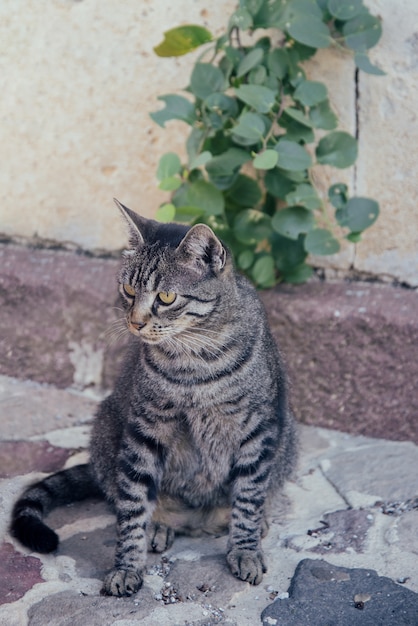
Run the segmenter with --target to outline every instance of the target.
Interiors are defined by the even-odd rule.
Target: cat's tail
[[[14,505],[10,530],[12,535],[27,547],[40,553],[49,553],[57,549],[59,541],[58,535],[43,522],[43,518],[55,507],[65,505],[91,497],[98,497],[102,495],[95,481],[89,464],[82,464],[56,473],[28,487]]]

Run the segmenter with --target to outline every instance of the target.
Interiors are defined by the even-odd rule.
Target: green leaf
[[[284,199],[287,194],[293,190],[294,186],[292,181],[282,172],[277,168],[267,171],[264,180],[265,185],[267,190],[270,194],[276,198]]]
[[[245,163],[251,160],[251,155],[244,150],[237,148],[229,148],[228,150],[216,156],[206,164],[206,169],[210,176],[218,177],[224,175],[231,175]]]
[[[163,42],[154,48],[154,52],[161,57],[168,57],[184,55],[198,47],[213,40],[213,36],[207,29],[197,25],[186,25],[171,29],[165,32]]]
[[[267,64],[270,74],[281,80],[285,77],[288,70],[289,65],[289,61],[287,52],[284,48],[275,49],[268,54],[267,60]]]
[[[189,166],[191,171],[192,170],[205,165],[213,158],[211,152],[207,151],[204,151],[198,155],[191,161]]]
[[[312,164],[312,159],[306,150],[297,143],[284,139],[279,141],[275,148],[279,155],[279,159],[278,164],[281,169],[292,171],[301,171],[309,168]]]
[[[242,85],[235,90],[235,93],[238,98],[246,104],[253,108],[260,113],[268,113],[276,102],[276,93],[267,87],[255,85]]]
[[[298,143],[302,142],[307,144],[312,142],[315,140],[315,136],[313,130],[307,126],[298,122],[290,117],[286,116],[282,116],[280,123],[280,125],[285,131],[286,129],[285,139],[291,141]]]
[[[295,100],[299,101],[305,106],[310,107],[318,104],[323,101],[327,99],[327,90],[324,84],[316,81],[305,80],[299,84],[295,91],[293,96]]]
[[[183,121],[192,126],[196,118],[194,105],[184,97],[176,95],[167,95],[158,97],[158,100],[165,102],[165,109],[151,113],[150,116],[159,126],[164,127],[166,122],[175,119]]]
[[[331,255],[337,253],[340,249],[340,244],[333,236],[331,232],[325,229],[318,228],[309,232],[306,236],[304,246],[305,244],[305,249],[308,253],[316,255]]]
[[[205,99],[204,103],[207,108],[212,111],[219,112],[228,116],[233,117],[237,116],[238,112],[238,106],[236,100],[222,93],[212,93]]]
[[[278,210],[272,218],[272,226],[275,231],[284,236],[294,240],[298,238],[300,234],[306,234],[314,228],[314,218],[312,212],[303,207],[296,206]]]
[[[251,28],[253,24],[253,19],[251,13],[245,7],[241,7],[234,12],[231,17],[228,24],[229,30],[235,27],[241,30],[247,30]]]
[[[343,21],[349,20],[353,18],[363,11],[364,7],[363,6],[362,0],[328,0],[327,8],[331,15],[337,19]]]
[[[206,164],[206,170],[212,183],[220,190],[224,190],[229,189],[237,178],[239,170],[244,163],[251,160],[251,155],[247,152],[238,148],[230,148],[223,153],[215,157]]]
[[[321,139],[316,148],[316,155],[319,163],[333,166],[339,168],[345,168],[351,166],[355,161],[357,157],[357,140],[349,134],[343,131],[334,131]]]
[[[193,127],[186,141],[186,148],[189,162],[193,161],[200,153],[202,144],[203,144],[205,137],[204,131],[200,128]]]
[[[283,115],[288,116],[299,123],[307,127],[311,128],[314,126],[311,120],[305,116],[303,112],[293,107],[288,107],[283,111]]]
[[[192,183],[184,185],[178,192],[173,199],[173,203],[178,207],[193,207],[198,209],[207,216],[212,215],[219,215],[223,213],[224,207],[224,198],[222,193],[211,183],[204,180],[197,180]]]
[[[350,234],[346,235],[346,239],[352,243],[358,243],[361,241],[362,237],[361,238],[361,233],[357,233],[353,232],[355,233],[348,233]]]
[[[334,130],[338,125],[338,119],[336,115],[332,110],[328,99],[320,103],[316,106],[312,107],[309,112],[309,117],[313,126],[316,128],[327,130]]]
[[[276,283],[276,278],[275,265],[274,258],[270,255],[267,254],[257,259],[251,271],[251,275],[256,285],[266,288],[271,287]]]
[[[299,284],[306,282],[313,274],[313,270],[310,266],[303,263],[296,267],[291,270],[283,272],[283,277],[286,283]]]
[[[254,48],[247,54],[246,54],[240,62],[237,71],[237,76],[238,78],[246,74],[253,68],[260,63],[263,58],[264,54],[262,49],[258,48]]]
[[[259,114],[248,112],[250,113],[243,113],[238,120],[238,124],[233,129],[232,134],[249,140],[254,143],[255,143],[261,140],[266,130],[263,118]]]
[[[264,3],[265,0],[240,0],[240,7],[245,9],[248,10],[251,15],[256,15],[261,8]]]
[[[301,184],[302,183],[307,183],[308,179],[307,170],[295,171],[288,171],[280,170],[280,168],[277,169],[283,173],[285,173],[288,178],[295,183]]]
[[[204,212],[202,209],[192,206],[184,206],[175,204],[176,208],[176,214],[175,216],[177,221],[188,223],[194,222],[196,220],[200,219],[204,216]]]
[[[347,195],[348,189],[347,185],[342,183],[338,183],[329,187],[328,193],[328,197],[331,203],[336,209],[340,209],[346,204],[347,200]]]
[[[304,72],[299,64],[304,61],[309,59],[317,53],[317,49],[313,47],[307,46],[301,43],[293,42],[293,45],[287,49],[289,60],[290,69],[289,70],[289,74],[293,79],[297,77],[298,74],[302,74],[305,78],[305,74]]]
[[[326,24],[318,17],[306,15],[300,15],[293,20],[286,28],[287,31],[292,38],[305,45],[314,48],[326,48],[330,45],[332,41],[329,30]]]
[[[228,198],[238,206],[249,208],[255,207],[260,201],[262,197],[262,193],[257,181],[250,177],[243,174],[239,174],[234,183],[228,192]]]
[[[382,28],[379,19],[367,13],[361,13],[361,14],[345,23],[343,29],[343,33],[345,38],[345,42],[348,47],[354,50],[362,52],[374,46],[380,39],[382,32]]]
[[[299,184],[294,191],[286,195],[286,201],[288,205],[298,205],[303,206],[309,210],[313,210],[317,209],[321,207],[321,201],[317,194],[317,193],[313,186],[309,184]]]
[[[367,54],[363,52],[356,52],[354,56],[354,60],[357,67],[361,70],[367,73],[374,75],[385,75],[386,73],[376,65],[372,64]]]
[[[182,182],[180,178],[176,176],[171,176],[164,178],[160,183],[158,187],[160,190],[167,191],[174,191],[178,189],[182,184]]]
[[[191,74],[190,89],[195,96],[203,100],[212,94],[212,93],[222,91],[225,81],[222,71],[217,67],[209,63],[196,63]]]
[[[263,65],[259,65],[251,70],[248,76],[248,83],[255,85],[262,85],[270,80],[267,76],[267,70]],[[267,86],[269,85],[264,85]]]
[[[282,272],[288,271],[303,263],[307,256],[304,246],[304,235],[300,235],[296,240],[292,240],[277,233],[274,233],[271,239],[272,243],[272,252],[275,258],[277,268]]]
[[[156,215],[156,219],[161,222],[170,222],[174,220],[176,212],[176,208],[172,203],[167,203],[160,206],[157,210]]]
[[[272,2],[264,1],[256,15],[254,15],[254,20],[253,22],[254,28],[280,28],[281,21],[281,17],[283,13],[282,2],[279,0],[275,0]]]
[[[322,13],[317,4],[316,0],[288,0],[284,1],[276,3],[282,5],[281,22],[279,28],[284,29],[292,22],[301,17],[304,16],[317,19],[322,20]]]
[[[252,250],[246,249],[241,252],[238,256],[237,261],[238,267],[243,270],[246,270],[250,268],[254,261],[254,254]]]
[[[267,170],[271,169],[275,167],[278,161],[279,156],[276,150],[268,149],[263,152],[257,155],[256,156],[253,161],[253,166],[257,169]]]
[[[172,152],[165,153],[160,159],[157,170],[157,177],[159,181],[161,181],[167,178],[175,175],[179,173],[181,169],[181,163],[180,159],[177,154]]]
[[[269,237],[271,233],[271,218],[263,212],[253,209],[242,210],[236,217],[233,226],[234,234],[241,243],[253,245]]]
[[[354,197],[349,199],[345,205],[336,211],[336,218],[340,225],[344,227],[348,227],[351,232],[358,233],[371,226],[377,219],[379,212],[379,205],[375,200],[363,197]]]

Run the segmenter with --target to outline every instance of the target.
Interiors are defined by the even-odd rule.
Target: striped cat
[[[234,270],[230,254],[208,226],[200,224],[191,228],[175,224],[162,224],[146,219],[117,203],[130,228],[130,249],[125,252],[119,279],[127,325],[133,336],[130,348],[113,393],[102,402],[92,428],[89,463],[59,472],[28,488],[14,506],[11,533],[30,549],[44,553],[56,551],[59,536],[41,520],[54,507],[101,494],[114,508],[117,518],[117,541],[114,569],[104,578],[103,594],[128,597],[140,588],[145,570],[147,549],[159,552],[171,547],[175,533],[218,534],[229,529],[226,559],[234,576],[257,585],[267,568],[260,541],[267,530],[266,507],[269,499],[280,488],[294,466],[296,455],[295,427],[288,404],[284,371],[259,298],[249,282]]]

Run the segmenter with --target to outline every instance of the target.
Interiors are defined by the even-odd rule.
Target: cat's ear
[[[131,247],[135,248],[144,244],[144,237],[142,233],[145,229],[146,220],[133,211],[122,204],[114,197],[114,202],[119,209],[127,224],[129,229],[130,241]]]
[[[203,224],[197,224],[189,230],[177,248],[180,258],[188,264],[194,266],[201,271],[205,271],[212,270],[216,275],[224,268],[227,258],[227,254],[226,250],[221,242],[210,228]]]

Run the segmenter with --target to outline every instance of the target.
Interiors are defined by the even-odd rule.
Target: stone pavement
[[[228,624],[232,626],[279,625],[317,626],[380,625],[418,625],[418,447],[412,443],[369,438],[308,426],[301,427],[302,456],[294,482],[290,482],[275,507],[268,536],[262,541],[270,566],[261,585],[255,588],[233,578],[225,563],[226,537],[200,539],[179,537],[166,555],[150,555],[145,585],[135,597],[119,599],[99,596],[103,573],[111,567],[115,538],[114,519],[102,502],[87,502],[54,511],[48,520],[62,538],[58,554],[43,556],[23,550],[6,532],[13,501],[25,485],[47,473],[85,460],[89,425],[97,400],[82,393],[0,376],[1,441],[0,446],[0,526],[3,542],[0,548],[0,626],[138,626]]]

